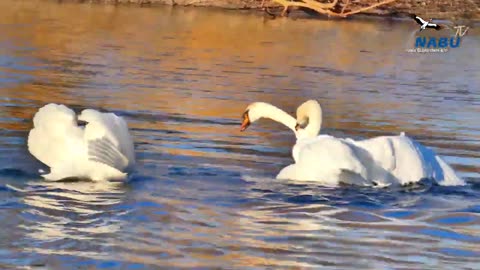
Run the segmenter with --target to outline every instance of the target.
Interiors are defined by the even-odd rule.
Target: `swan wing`
[[[108,136],[104,136],[95,139],[91,139],[87,141],[88,149],[88,160],[101,163],[117,169],[121,171],[128,167],[128,160],[118,149],[118,148]]]
[[[81,112],[81,119],[89,123],[85,126],[84,140],[88,148],[88,159],[91,161],[102,163],[122,171],[131,169],[135,163],[133,142],[126,123],[122,118],[112,113],[102,113],[91,109],[87,109]]]
[[[395,149],[392,141],[390,137],[384,136],[383,136],[357,141],[355,141],[350,139],[349,142],[367,151],[370,155],[374,162],[379,166],[387,171],[392,171],[396,169]]]
[[[464,180],[457,176],[452,168],[446,163],[431,149],[423,145],[411,138],[404,135],[398,136],[390,136],[387,138],[391,141],[393,148],[396,166],[392,171],[392,173],[401,184],[405,184],[419,181],[424,178],[429,178],[434,180],[441,185],[461,185],[465,184]]]
[[[463,179],[456,175],[456,174],[452,168],[444,161],[438,156],[436,154],[435,158],[439,165],[441,169],[443,175],[443,179],[439,181],[436,181],[441,185],[449,186],[452,185],[465,185],[466,183]]]
[[[295,144],[292,149],[292,156],[295,162],[297,163],[299,160],[299,156],[301,151],[303,147],[311,143],[314,143],[322,138],[331,138],[331,136],[329,135],[319,135],[316,137],[312,137],[314,138],[309,137],[299,138],[297,136],[297,140]]]
[[[438,184],[443,185],[464,185],[465,181],[461,178],[457,176],[453,169],[434,152],[431,148],[427,147],[412,139],[410,139],[411,143],[416,149],[421,157],[425,171],[425,177],[431,178],[435,180]]]
[[[33,118],[33,129],[30,130],[27,142],[29,152],[37,159],[51,168],[57,167],[63,163],[67,163],[74,158],[84,154],[82,150],[82,138],[83,132],[81,128],[77,126],[75,113],[70,109],[63,105],[51,103],[40,108]]]
[[[367,169],[354,151],[353,146],[340,139],[326,135],[322,135],[302,146],[299,152],[297,166],[297,171],[302,169],[302,176],[310,178],[309,180],[315,180],[331,184],[335,183],[338,184],[342,179],[351,184],[363,185],[367,178]]]
[[[378,141],[378,144],[384,144],[385,154],[380,151],[381,147],[376,148],[372,147],[368,148],[376,162],[380,167],[384,169],[393,176],[394,181],[402,185],[418,181],[424,178],[428,177],[428,170],[424,159],[416,146],[410,138],[402,134],[398,136],[384,136],[372,139]],[[391,154],[393,160],[389,161],[388,158]],[[385,153],[390,152],[390,155]]]

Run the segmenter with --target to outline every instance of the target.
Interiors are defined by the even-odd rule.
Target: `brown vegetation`
[[[385,5],[393,2],[397,0],[385,0],[381,1],[369,0],[363,0],[358,1],[344,0],[340,1],[338,0],[334,0],[331,2],[326,2],[326,3],[315,0],[301,0],[297,1],[283,0],[271,0],[272,2],[277,3],[283,6],[281,16],[287,16],[290,7],[304,8],[312,10],[320,14],[324,14],[329,16],[342,17],[346,17],[353,14],[360,13],[384,5]],[[264,7],[264,0],[262,0],[262,6],[268,14],[275,15],[269,11],[267,6]]]
[[[302,11],[296,14],[305,13],[332,17],[343,18],[359,13],[367,15],[397,16],[403,14],[417,14],[422,16],[431,18],[456,20],[461,19],[480,20],[480,6],[478,0],[36,0],[39,1],[49,1],[62,3],[71,2],[116,4],[130,4],[142,6],[168,5],[189,6],[216,7],[228,9],[252,9],[254,10],[263,9],[271,15],[286,15],[292,10],[296,9]]]

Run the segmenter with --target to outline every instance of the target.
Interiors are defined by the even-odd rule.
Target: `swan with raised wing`
[[[74,111],[65,106],[51,103],[44,106],[34,115],[33,122],[34,127],[30,131],[28,137],[28,150],[33,156],[46,165],[50,167],[50,173],[41,175],[48,180],[60,180],[66,178],[87,178],[93,180],[117,180],[125,179],[135,164],[134,149],[133,142],[126,123],[122,118],[112,113],[104,113],[91,109],[85,109],[77,116]],[[77,122],[86,123],[83,127]]]
[[[257,102],[250,104],[244,112],[241,130],[245,130],[253,122],[261,118],[269,118],[285,125],[295,133],[297,141],[292,150],[292,154],[295,162],[281,170],[277,177],[279,179],[285,179],[307,181],[316,181],[326,185],[337,185],[341,182],[359,185],[377,185],[406,184],[419,181],[425,178],[431,178],[443,185],[464,185],[464,181],[456,175],[452,168],[430,149],[402,134],[398,136],[381,136],[357,141],[350,139],[337,138],[329,135],[319,135],[322,119],[322,110],[319,103],[314,100],[309,100],[298,107],[296,119],[280,109],[268,103]]]

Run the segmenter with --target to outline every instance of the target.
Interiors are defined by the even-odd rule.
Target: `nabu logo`
[[[463,36],[466,34],[469,28],[468,26],[460,25],[454,26],[452,27],[445,24],[441,24],[433,23],[431,19],[427,21],[416,15],[411,16],[420,26],[419,33],[426,29],[435,29],[436,31],[447,28],[455,31],[455,35],[447,37],[446,36],[434,37],[426,37],[424,36],[416,37],[415,43],[415,47],[417,51],[423,49],[441,49],[441,51],[445,51],[450,48],[455,48],[459,47]]]
[[[449,37],[451,38],[443,37],[438,38],[434,37],[431,37],[427,39],[426,37],[417,37],[415,43],[415,48],[454,48],[459,47],[461,39],[458,35],[457,37]]]

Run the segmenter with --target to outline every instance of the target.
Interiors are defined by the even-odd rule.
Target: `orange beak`
[[[243,119],[240,130],[242,132],[246,130],[249,126],[251,124],[249,118],[248,114],[244,114]]]

